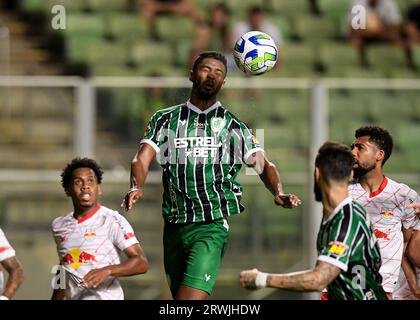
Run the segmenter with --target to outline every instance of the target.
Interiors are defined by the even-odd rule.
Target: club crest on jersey
[[[213,117],[210,122],[211,128],[213,132],[217,133],[221,131],[225,126],[226,124],[226,119],[219,117]]]
[[[333,255],[340,256],[341,256],[345,255],[349,247],[349,246],[344,243],[338,241],[335,241],[331,242],[327,245],[331,246],[328,252],[329,253]]]

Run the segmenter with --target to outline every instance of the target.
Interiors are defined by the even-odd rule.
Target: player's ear
[[[320,178],[320,171],[318,167],[315,167],[314,174],[315,182],[318,182]]]
[[[66,196],[70,197],[71,196],[69,191],[67,187],[65,190],[65,192]]]
[[[98,195],[101,195],[102,193],[102,191],[100,185],[98,185]]]
[[[193,82],[194,76],[194,72],[191,68],[189,75],[189,79],[192,83]]]
[[[351,182],[353,180],[354,176],[354,171],[352,168],[349,178],[349,182]]]
[[[381,149],[377,151],[376,160],[377,161],[381,161],[381,160],[383,161],[385,155],[384,150],[381,150]]]

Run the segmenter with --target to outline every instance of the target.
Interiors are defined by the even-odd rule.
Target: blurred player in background
[[[256,169],[265,185],[273,195],[275,204],[289,209],[300,205],[300,200],[294,195],[284,193],[279,173],[274,164],[269,162],[255,137],[245,124],[221,105],[217,98],[218,93],[224,85],[227,70],[225,56],[216,52],[204,52],[198,56],[190,73],[190,80],[193,84],[190,98],[186,103],[159,111],[151,118],[131,167],[131,189],[124,198],[123,206],[129,211],[135,203],[143,198],[143,188],[151,163],[158,153],[163,172],[163,177],[164,257],[165,270],[167,274],[172,295],[176,299],[206,299],[211,292],[218,274],[228,238],[228,217],[242,212],[244,208],[241,203],[242,188],[236,179],[243,162]]]
[[[52,224],[52,229],[62,267],[66,272],[66,287],[54,290],[52,299],[87,300],[124,300],[124,294],[117,277],[124,276],[129,276],[146,273],[148,266],[148,262],[142,249],[128,221],[116,211],[103,206],[98,203],[98,197],[101,193],[102,171],[100,167],[94,160],[86,158],[76,158],[63,169],[62,176],[62,185],[67,195],[72,199],[74,211],[70,213],[55,219]],[[119,254],[122,250],[128,259],[121,264]]]
[[[406,185],[394,181],[385,176],[383,172],[383,166],[391,155],[393,147],[393,140],[388,130],[375,126],[357,128],[355,135],[355,140],[351,147],[355,158],[354,175],[354,181],[349,187],[349,191],[352,198],[361,203],[368,213],[378,241],[382,259],[382,265],[380,271],[383,278],[382,286],[390,297],[393,293],[402,267],[409,280],[413,279],[414,270],[404,253],[404,249],[411,237],[412,229],[419,222],[414,209],[407,207],[407,205],[420,202],[420,198],[418,194]],[[416,283],[409,283],[411,287],[416,288]]]
[[[317,240],[318,260],[315,267],[310,270],[286,274],[269,274],[261,272],[256,269],[240,272],[240,282],[245,288],[254,289],[269,287],[295,291],[321,291],[326,288],[331,300],[386,300],[387,296],[381,286],[382,279],[379,270],[381,263],[381,259],[377,243],[363,207],[349,196],[348,185],[351,177],[354,160],[350,149],[344,145],[328,142],[319,149],[315,162],[314,183],[315,199],[323,203],[323,217]]]
[[[12,298],[22,283],[24,279],[24,273],[22,267],[15,254],[14,250],[9,243],[4,234],[0,228],[0,266],[7,271],[9,275],[5,286],[3,289],[3,274],[0,267],[0,300],[8,300]]]

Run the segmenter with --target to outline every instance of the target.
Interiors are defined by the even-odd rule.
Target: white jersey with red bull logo
[[[8,241],[3,231],[0,228],[0,262],[1,262],[7,259],[15,256],[15,252],[14,250]],[[3,292],[3,284],[4,286],[3,279],[3,274],[1,270],[0,271],[0,296]]]
[[[415,209],[409,208],[405,208],[405,206],[414,202],[418,203],[420,200],[419,194],[404,184],[398,183],[384,176],[384,179],[379,189],[373,193],[368,192],[358,183],[349,184],[349,192],[352,198],[362,204],[368,213],[368,217],[371,221],[375,236],[378,240],[382,261],[380,272],[383,278],[382,286],[386,292],[391,293],[393,292],[400,273],[403,250],[403,239],[402,226],[406,229],[414,227],[418,223],[418,219],[415,214]]]
[[[420,300],[419,298],[416,298],[410,289],[404,273],[402,269],[401,269],[400,273],[399,278],[392,296],[393,301],[394,300]],[[420,268],[415,267],[416,277],[417,281],[417,285],[420,286]],[[420,230],[420,220],[414,228],[416,230]]]
[[[57,249],[60,260],[66,271],[66,298],[72,300],[120,300],[124,299],[123,291],[117,278],[115,277],[110,277],[103,283],[99,287],[87,289],[77,285],[77,279],[81,280],[89,271],[112,265],[120,264],[120,260],[119,253],[129,247],[139,242],[138,241],[131,226],[127,220],[117,212],[98,204],[96,208],[90,213],[84,217],[78,220],[74,218],[73,212],[55,219],[52,224],[52,232],[57,245]]]

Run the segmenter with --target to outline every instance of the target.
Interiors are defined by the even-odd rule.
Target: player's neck
[[[74,208],[73,215],[75,219],[79,220],[83,218],[97,209],[98,203],[96,203],[89,207],[84,207],[74,204]]]
[[[198,97],[194,94],[192,94],[190,98],[190,100],[191,104],[192,104],[202,111],[204,111],[216,103],[217,99],[217,97],[215,96],[207,100],[202,99]]]
[[[324,191],[323,192],[323,198],[322,202],[324,210],[323,211],[324,215],[326,218],[330,217],[339,204],[349,196],[348,189],[349,188],[345,185],[332,184],[330,187],[326,187]]]
[[[382,184],[384,179],[384,175],[381,169],[377,169],[379,170],[371,170],[370,172],[366,173],[366,175],[359,179],[359,182],[363,189],[369,193],[373,193],[379,189]]]

